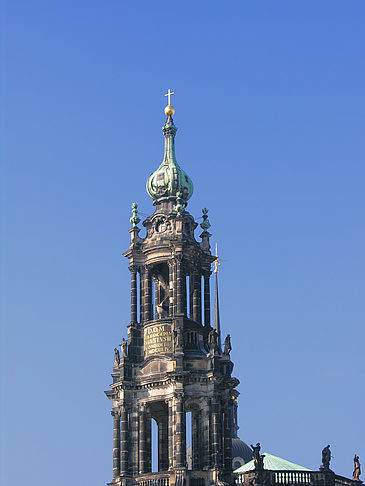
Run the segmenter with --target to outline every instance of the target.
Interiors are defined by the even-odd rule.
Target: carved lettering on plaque
[[[158,324],[160,325],[151,326],[144,329],[144,339],[145,359],[151,355],[163,353],[168,353],[172,352],[172,335],[171,326],[168,324]]]

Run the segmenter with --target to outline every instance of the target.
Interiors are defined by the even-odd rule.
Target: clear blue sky
[[[195,192],[187,209],[198,218],[202,207],[208,207],[214,244],[217,240],[224,263],[220,273],[222,327],[232,335],[234,372],[241,382],[239,407],[240,437],[248,443],[260,441],[266,451],[313,469],[319,468],[322,447],[331,443],[335,472],[350,476],[355,451],[365,465],[364,424],[364,171],[365,2],[361,0],[182,2],[104,0],[96,1],[7,0],[2,7],[3,182],[2,295],[3,346],[2,447],[2,485],[63,486],[70,484],[96,486],[112,480],[112,422],[109,402],[102,392],[108,388],[113,362],[113,348],[125,337],[129,314],[129,273],[122,252],[128,249],[130,206],[136,200],[145,215],[154,210],[145,189],[146,178],[162,161],[165,92],[169,87],[176,92],[177,159],[195,183]]]

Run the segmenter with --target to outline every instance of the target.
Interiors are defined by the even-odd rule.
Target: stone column
[[[189,318],[192,319],[193,319],[193,303],[194,285],[194,273],[190,273],[192,274],[189,277],[189,290],[188,288],[189,294]]]
[[[211,450],[210,427],[210,417],[208,405],[209,404],[205,403],[204,408],[201,412],[201,436],[202,458],[202,469],[207,469],[211,467]]]
[[[146,412],[146,472],[151,472],[152,470],[152,452],[151,421],[151,416],[148,410]]]
[[[174,400],[171,399],[167,400],[168,408],[168,468],[171,469],[174,467],[174,425],[175,423],[173,401]]]
[[[173,261],[168,261],[169,275],[169,317],[173,316],[174,312],[174,265]]]
[[[208,327],[210,326],[210,274],[208,273],[204,275],[204,325]]]
[[[194,272],[194,282],[193,303],[193,320],[199,323],[201,323],[201,276],[198,272]]]
[[[129,462],[129,429],[128,416],[128,412],[125,406],[121,406],[121,416],[120,414],[121,421],[120,447],[120,474],[123,475],[128,474]]]
[[[158,278],[154,278],[155,290],[155,294],[154,313],[154,320],[159,319],[159,314],[157,310],[159,304],[161,300],[160,289]]]
[[[140,319],[140,324],[144,319],[144,275],[145,271],[144,267],[141,267],[140,272],[140,283],[139,288],[140,286],[139,293],[140,298],[139,301],[139,307],[140,307],[139,311]]]
[[[164,415],[159,417],[158,424],[158,471],[165,471],[169,468],[168,459],[168,415]]]
[[[187,289],[187,277],[185,269],[183,267],[183,277],[182,275],[183,283],[183,312],[184,316],[186,316],[188,315],[187,304],[187,291],[188,293],[189,289]]]
[[[224,422],[223,439],[224,445],[223,443],[224,461],[224,468],[228,471],[232,471],[232,405],[229,400],[225,406],[224,413]]]
[[[136,323],[137,321],[137,271],[135,267],[131,265],[130,269],[131,275],[131,323]]]
[[[131,440],[130,441],[130,474],[134,475],[138,474],[139,470],[139,411],[136,405],[131,412],[130,435]]]
[[[186,465],[186,417],[184,407],[183,397],[181,394],[176,397],[175,414],[175,437],[174,441],[175,445],[175,468],[184,468]]]
[[[116,410],[112,410],[113,422],[113,479],[119,478],[120,473],[120,413]]]
[[[147,473],[147,425],[146,406],[142,405],[139,410],[139,474]]]
[[[184,315],[184,307],[185,309],[184,300],[185,291],[184,284],[184,272],[182,266],[182,262],[180,258],[176,260],[176,296],[177,300],[176,307],[176,314],[181,316]]]
[[[151,320],[152,316],[152,279],[150,271],[148,267],[146,267],[144,271],[143,294],[143,306],[144,322]]]
[[[212,452],[213,466],[217,468],[221,467],[221,431],[222,427],[221,424],[222,420],[222,416],[220,407],[220,403],[214,398],[212,401]]]
[[[200,470],[201,468],[202,442],[201,419],[201,414],[200,410],[195,410],[192,414],[192,470]]]

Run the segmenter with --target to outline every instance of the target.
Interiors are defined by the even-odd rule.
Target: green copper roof
[[[175,157],[175,137],[177,129],[173,122],[172,116],[168,116],[165,124],[162,129],[165,137],[165,150],[163,162],[155,172],[151,174],[146,184],[147,191],[151,198],[155,200],[162,197],[177,196],[186,201],[192,196],[193,190],[193,184],[190,178],[181,168],[178,164]]]
[[[293,470],[310,471],[310,469],[304,467],[291,462],[270,454],[264,452],[264,469],[269,470]],[[241,473],[249,471],[254,470],[255,466],[254,464],[254,460],[253,459],[234,471],[236,473]]]

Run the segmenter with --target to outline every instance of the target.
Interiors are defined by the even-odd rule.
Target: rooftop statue
[[[208,343],[210,352],[212,355],[219,354],[218,337],[219,337],[217,331],[214,329],[213,329],[209,332],[208,339]]]
[[[322,464],[320,468],[322,470],[329,470],[330,463],[331,457],[330,445],[327,445],[322,451]]]
[[[119,366],[120,362],[120,358],[119,351],[117,348],[114,348],[114,365],[115,367]]]
[[[126,358],[128,354],[127,345],[128,345],[127,341],[123,338],[121,345],[122,354],[123,358]]]
[[[224,353],[225,355],[229,355],[232,349],[231,342],[230,334],[228,334],[225,339],[224,348]]]
[[[353,461],[354,461],[353,479],[353,480],[360,481],[359,476],[360,478],[361,470],[359,459],[359,456],[355,454]]]
[[[257,443],[256,446],[255,446],[251,444],[251,447],[253,451],[253,454],[252,454],[256,470],[262,470],[264,469],[264,465],[263,460],[265,456],[264,454],[260,454],[261,447],[260,443]]]

